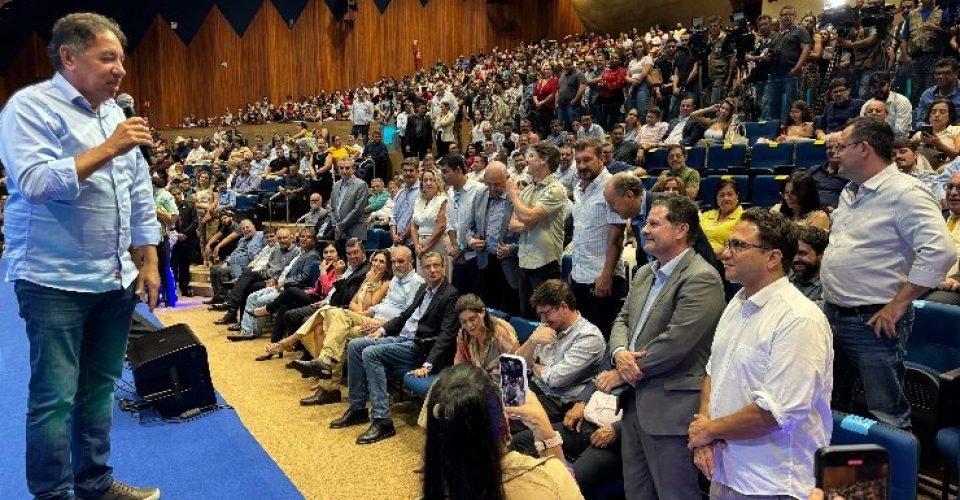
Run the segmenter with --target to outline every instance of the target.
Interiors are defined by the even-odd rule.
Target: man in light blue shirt
[[[148,166],[137,146],[153,146],[149,130],[142,118],[126,119],[114,99],[125,72],[123,65],[125,37],[114,20],[85,12],[62,17],[53,27],[50,56],[56,73],[52,78],[16,92],[0,113],[0,160],[8,167],[10,192],[4,213],[8,263],[7,280],[13,282],[30,343],[31,375],[27,414],[26,476],[29,490],[37,498],[101,497],[160,498],[157,489],[131,488],[114,480],[108,461],[114,384],[120,375],[137,291],[144,290],[155,307],[160,284],[156,249],[160,236]]]

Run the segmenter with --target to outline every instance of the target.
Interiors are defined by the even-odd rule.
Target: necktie
[[[960,214],[953,214],[948,218],[947,223],[948,230],[952,233],[955,229],[957,223],[960,218]]]

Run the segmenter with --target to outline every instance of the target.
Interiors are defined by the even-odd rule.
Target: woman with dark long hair
[[[770,211],[779,212],[799,225],[810,225],[829,231],[830,227],[830,220],[826,212],[820,209],[820,199],[816,184],[812,177],[804,172],[794,172],[785,184],[781,203],[774,206]]]
[[[443,370],[434,384],[427,400],[427,433],[424,457],[424,473],[422,498],[426,500],[575,499],[584,498],[564,462],[562,448],[552,441],[557,435],[535,395],[528,390],[526,405],[504,408],[499,388],[485,370],[473,364],[464,363]],[[521,421],[533,431],[535,440],[547,443],[538,459],[508,450],[509,428],[507,415]]]

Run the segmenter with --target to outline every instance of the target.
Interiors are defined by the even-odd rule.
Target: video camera
[[[878,37],[885,35],[893,21],[895,6],[891,5],[871,5],[862,6],[858,9],[851,6],[841,6],[824,10],[820,17],[819,23],[821,27],[828,26],[834,27],[842,38],[847,36],[852,28],[862,26],[876,29]]]

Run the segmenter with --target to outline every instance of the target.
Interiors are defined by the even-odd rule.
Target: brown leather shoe
[[[316,391],[314,395],[300,400],[300,404],[304,406],[323,405],[341,402],[342,398],[340,390],[326,390],[321,388]]]

